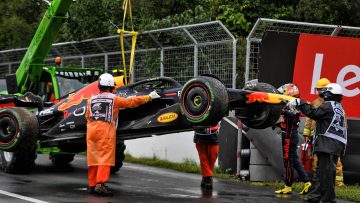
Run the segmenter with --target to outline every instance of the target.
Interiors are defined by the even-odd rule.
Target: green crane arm
[[[19,67],[16,72],[16,79],[18,88],[20,88],[20,93],[24,94],[27,90],[28,92],[31,85],[36,85],[41,75],[44,64],[45,57],[46,57],[51,47],[54,40],[57,36],[60,29],[62,25],[65,21],[67,17],[67,13],[73,0],[53,0],[51,4],[47,10],[35,34]]]

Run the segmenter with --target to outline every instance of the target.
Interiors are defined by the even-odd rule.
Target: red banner
[[[293,79],[293,82],[298,85],[301,98],[310,101],[314,100],[317,96],[314,89],[317,81],[321,78],[327,78],[332,82],[337,83],[343,87],[344,96],[343,97],[343,104],[348,118],[360,118],[360,39],[352,38],[338,37],[324,36],[320,35],[300,34],[296,55]]]

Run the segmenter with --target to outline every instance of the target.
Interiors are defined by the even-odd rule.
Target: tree
[[[217,20],[221,20],[230,31],[236,36],[242,36],[246,37],[252,27],[258,18],[264,18],[285,19],[289,20],[294,19],[294,11],[297,4],[299,0],[238,0],[234,1],[230,0],[209,0],[209,9],[212,13],[212,16],[215,16]]]
[[[0,3],[0,8],[1,12],[0,19],[0,50],[15,48],[19,48],[28,46],[34,34],[42,16],[45,9],[45,4],[40,0],[2,0]]]
[[[71,7],[69,13],[70,14],[68,23],[66,23],[60,33],[60,36],[57,41],[78,41],[86,39],[107,36],[116,34],[117,28],[111,22],[118,22],[122,19],[120,15],[121,11],[122,0],[82,0],[74,3]]]
[[[208,0],[195,0],[191,1],[185,0],[170,0],[166,1],[160,0],[145,1],[137,0],[134,5],[135,5],[134,14],[137,20],[136,24],[139,30],[147,30],[178,26],[179,25],[191,24],[209,21],[216,19],[211,17],[207,9]]]
[[[296,19],[302,21],[317,23],[332,24],[337,25],[360,26],[360,1],[356,0],[339,0],[335,1],[321,0],[300,0],[296,10]]]

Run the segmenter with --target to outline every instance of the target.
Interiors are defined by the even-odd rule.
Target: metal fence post
[[[251,42],[249,38],[247,38],[246,51],[246,57],[245,72],[245,82],[248,82],[249,78],[250,60],[250,46]]]
[[[240,175],[241,167],[241,157],[242,141],[242,124],[240,120],[238,120],[238,127],[237,144],[237,169],[236,174],[239,178]]]
[[[83,56],[81,56],[81,67],[84,68],[85,66],[85,57]]]
[[[105,72],[109,71],[108,70],[108,54],[105,54],[104,57],[104,64],[105,62],[104,67],[105,65],[104,69],[105,67]]]
[[[198,67],[198,47],[196,44],[194,47],[194,77],[197,77],[198,75],[198,70],[199,72]]]
[[[234,39],[233,44],[233,53],[232,58],[233,56],[232,71],[232,87],[235,88],[236,88],[236,77],[237,79],[236,70],[236,65],[237,63],[236,58],[237,60],[236,53],[236,47],[237,41],[238,40]]]
[[[160,55],[160,76],[163,77],[164,77],[164,63],[163,65],[164,59],[164,50],[165,49],[161,48]]]

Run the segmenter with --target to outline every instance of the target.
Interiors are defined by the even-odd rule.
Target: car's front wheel
[[[183,87],[181,91],[180,103],[181,112],[192,125],[197,126],[211,126],[216,124],[227,114],[228,110],[228,94],[225,86],[218,79],[211,77],[203,76],[199,76],[188,81]]]
[[[36,144],[37,136],[39,132],[38,122],[36,116],[25,108],[13,107],[11,108],[5,108],[0,111],[0,150],[0,154],[1,162],[1,166],[5,172],[10,173],[26,173],[30,171],[34,165],[36,157]]]

